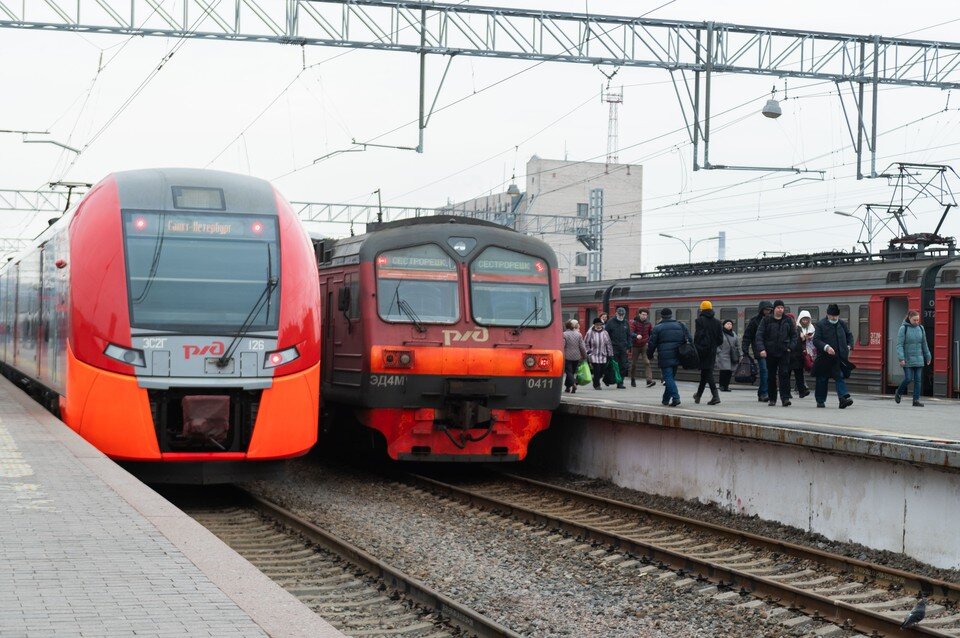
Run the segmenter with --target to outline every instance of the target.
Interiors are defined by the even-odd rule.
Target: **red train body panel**
[[[895,354],[897,333],[908,309],[919,310],[935,361],[925,372],[924,392],[940,397],[960,397],[960,260],[946,251],[925,251],[897,250],[870,257],[839,253],[661,267],[658,272],[641,274],[628,279],[563,285],[561,293],[564,319],[576,317],[586,326],[600,313],[624,304],[631,318],[640,307],[649,309],[654,322],[661,307],[670,307],[677,318],[692,327],[700,300],[710,299],[720,320],[732,319],[740,336],[761,300],[783,299],[790,313],[808,309],[815,319],[824,316],[828,304],[837,303],[856,340],[851,359],[857,366],[850,381],[851,388],[860,392],[893,393],[903,376]]]
[[[324,406],[349,414],[384,439],[388,456],[398,460],[490,461],[523,459],[532,436],[548,427],[552,410],[559,404],[563,364],[557,264],[553,251],[543,242],[495,225],[462,218],[431,217],[381,225],[364,235],[341,240],[314,240],[320,267],[320,286],[326,307],[322,383]]]
[[[267,182],[243,176],[187,168],[117,172],[96,185],[75,208],[42,234],[35,247],[0,270],[0,358],[5,372],[58,412],[66,423],[111,458],[132,463],[150,479],[195,481],[232,480],[242,473],[242,462],[278,460],[305,453],[315,444],[319,409],[320,302],[312,247],[293,211]]]

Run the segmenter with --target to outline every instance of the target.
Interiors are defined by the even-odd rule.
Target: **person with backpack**
[[[773,311],[773,304],[768,301],[760,301],[758,308],[758,314],[750,319],[745,329],[742,341],[744,354],[750,356],[750,350],[754,347],[758,329],[761,321]],[[767,361],[759,356],[759,352],[754,350],[753,357],[757,366],[759,382],[758,389],[758,401],[763,402],[768,402],[768,372]]]
[[[700,305],[700,312],[695,323],[694,346],[696,347],[700,363],[700,377],[698,389],[693,398],[698,405],[705,387],[709,385],[712,397],[707,405],[715,405],[721,403],[713,375],[713,371],[716,362],[717,350],[723,344],[722,328],[720,322],[715,318],[711,301],[703,300]]]
[[[899,329],[897,339],[897,357],[905,375],[896,392],[894,398],[898,405],[901,401],[902,395],[906,392],[911,382],[913,383],[913,407],[924,407],[920,400],[922,389],[922,376],[923,368],[931,363],[932,358],[927,341],[924,328],[920,323],[920,312],[911,309],[907,315],[904,322]]]
[[[739,338],[734,330],[734,321],[727,319],[722,324],[722,342],[717,351],[717,362],[716,367],[719,371],[719,388],[721,392],[731,392],[729,386],[733,373],[737,366],[741,356],[741,348]]]
[[[782,406],[787,407],[791,406],[790,377],[790,368],[789,364],[792,351],[796,348],[798,336],[795,323],[785,313],[785,303],[777,299],[773,304],[773,312],[761,320],[757,330],[754,347],[761,360],[766,360],[768,368],[768,406],[776,406],[778,383]]]
[[[679,353],[680,346],[690,340],[690,334],[686,325],[673,319],[672,309],[664,308],[660,311],[661,321],[653,329],[647,347],[647,356],[652,359],[655,353],[657,357],[662,376],[664,380],[664,391],[661,404],[675,407],[681,404],[679,392],[676,382],[676,370],[680,364]]]
[[[817,408],[825,408],[829,380],[834,379],[839,400],[839,409],[845,409],[854,403],[847,390],[845,379],[849,376],[853,366],[849,361],[849,355],[853,348],[853,336],[846,324],[839,316],[839,306],[833,303],[828,305],[826,317],[817,322],[814,335],[814,344],[818,353],[814,363],[813,371],[816,378],[815,393]]]
[[[604,328],[604,324],[600,318],[593,319],[592,328],[588,331],[584,340],[587,352],[587,358],[590,363],[594,389],[601,390],[600,383],[605,373],[609,360],[614,354],[609,334]]]

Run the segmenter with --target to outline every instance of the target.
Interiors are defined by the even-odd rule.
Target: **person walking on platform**
[[[798,337],[797,346],[792,353],[791,362],[791,370],[795,377],[795,387],[800,399],[809,395],[810,391],[805,382],[805,371],[809,362],[813,361],[815,354],[815,348],[813,344],[813,338],[815,330],[809,311],[802,310],[797,321],[797,329]]]
[[[760,301],[758,308],[758,314],[750,319],[745,329],[742,342],[745,355],[750,355],[750,351],[754,346],[760,322],[772,312],[773,304],[768,301]],[[754,349],[753,358],[757,362],[759,383],[758,388],[758,401],[763,402],[768,401],[768,370],[767,361],[759,357],[759,352]]]
[[[676,382],[676,371],[680,363],[678,353],[680,345],[691,339],[687,326],[673,319],[672,309],[664,308],[660,311],[661,321],[653,328],[647,347],[647,356],[652,359],[655,352],[664,382],[664,391],[661,404],[675,407],[681,405],[680,397]]]
[[[913,385],[913,407],[924,407],[920,400],[922,389],[922,373],[924,366],[931,364],[932,358],[927,341],[924,328],[920,323],[920,312],[912,310],[908,312],[904,322],[899,328],[897,340],[897,354],[899,362],[904,371],[905,378],[900,384],[895,394],[895,400],[899,405],[902,396],[908,388],[912,381]]]
[[[707,405],[715,405],[721,403],[713,375],[718,349],[723,343],[722,328],[720,322],[715,318],[711,301],[703,300],[700,305],[700,312],[695,322],[694,344],[697,350],[700,362],[700,377],[698,389],[693,398],[698,405],[705,387],[709,385],[712,397]]]
[[[773,304],[773,312],[760,322],[754,344],[754,350],[759,353],[760,360],[766,360],[768,368],[768,405],[775,406],[778,386],[782,404],[785,408],[791,405],[790,380],[790,369],[789,364],[791,353],[797,346],[797,331],[794,322],[784,314],[785,306],[784,301],[776,300]]]
[[[583,337],[579,330],[579,322],[575,319],[571,319],[565,325],[565,330],[563,334],[564,342],[565,377],[565,392],[575,393],[577,388],[577,369],[582,361],[586,359],[588,355]]]
[[[719,371],[719,388],[721,392],[730,392],[729,386],[732,375],[738,364],[741,354],[741,347],[739,338],[733,329],[734,325],[733,321],[728,319],[722,323],[722,337],[723,341],[717,351],[717,362],[716,366]]]
[[[838,304],[828,304],[827,316],[815,324],[814,343],[818,353],[813,371],[816,378],[815,397],[818,408],[824,408],[828,390],[828,383],[830,379],[834,380],[839,401],[839,409],[845,409],[854,403],[848,392],[845,380],[852,368],[848,358],[853,349],[853,336],[845,322],[840,319]]]
[[[653,327],[648,318],[648,310],[640,309],[631,323],[631,330],[633,339],[631,356],[630,371],[631,387],[637,387],[635,378],[638,362],[643,364],[647,388],[652,387],[656,385],[653,379],[652,365],[646,354],[646,349]]]
[[[613,350],[609,335],[604,328],[604,324],[600,318],[596,318],[593,322],[592,329],[588,331],[585,340],[585,344],[591,368],[594,389],[601,390],[600,382],[604,375],[609,360],[613,355]]]
[[[631,346],[630,325],[626,319],[626,315],[627,309],[620,305],[616,310],[615,316],[605,323],[605,327],[610,339],[613,349],[613,358],[617,363],[621,377],[621,382],[616,387],[624,390],[625,386],[622,380],[627,373],[628,369],[628,356]]]

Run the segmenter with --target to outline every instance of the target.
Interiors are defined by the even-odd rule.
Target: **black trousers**
[[[768,372],[768,396],[770,401],[775,401],[777,396],[778,384],[779,383],[780,400],[787,400],[791,398],[790,385],[790,357],[788,352],[781,356],[770,356],[768,352],[767,360]]]
[[[732,376],[733,371],[729,370],[719,370],[719,387],[725,390],[728,389]]]
[[[703,392],[706,385],[709,385],[709,387],[713,396],[717,396],[717,387],[714,381],[713,374],[713,368],[709,369],[701,369],[700,374],[699,385],[696,394],[698,396],[702,395]]]
[[[792,370],[795,380],[795,388],[799,394],[803,389],[807,389],[805,382],[805,376],[803,366]]]
[[[577,360],[565,360],[564,366],[565,370],[565,380],[564,384],[566,388],[577,386],[576,377],[577,370],[580,362]]]
[[[603,377],[608,365],[608,362],[598,363],[591,362],[590,364],[593,381],[593,387],[599,389]]]
[[[621,377],[623,379],[627,378],[629,373],[628,358],[628,349],[622,349],[614,348],[614,360],[616,360],[620,371]],[[622,381],[620,385],[623,385]]]

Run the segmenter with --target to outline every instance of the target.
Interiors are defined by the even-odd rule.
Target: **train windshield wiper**
[[[421,320],[407,301],[398,299],[398,306],[411,320],[415,325],[418,332],[426,332],[426,329]]]
[[[240,339],[248,333],[254,321],[265,304],[269,310],[269,304],[273,290],[278,286],[278,279],[272,275],[272,253],[270,245],[266,245],[267,250],[268,278],[265,287],[244,321],[232,338],[229,344],[221,357],[217,359],[216,364],[219,368],[224,368],[231,359],[234,351],[239,343]]]
[[[530,323],[538,318],[541,310],[539,306],[536,296],[534,299],[534,308],[521,323],[518,327],[513,330],[513,335],[519,335]]]

